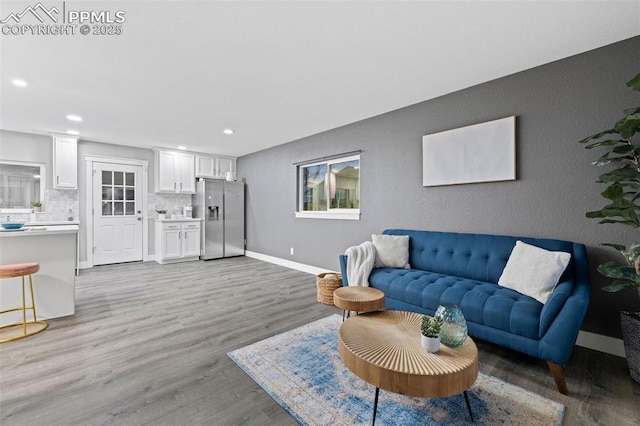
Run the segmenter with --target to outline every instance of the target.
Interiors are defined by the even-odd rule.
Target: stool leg
[[[36,312],[36,308],[34,295],[32,281],[32,276],[33,275],[29,274],[29,280],[31,299],[32,305],[33,321],[35,322],[37,321]]]
[[[23,323],[23,333],[25,337],[27,335],[27,331],[26,310],[25,289],[25,283],[24,276],[21,277],[22,285],[22,303]]]

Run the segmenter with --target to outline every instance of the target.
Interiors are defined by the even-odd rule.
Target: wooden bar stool
[[[18,322],[6,325],[0,327],[0,330],[22,327],[22,333],[2,339],[0,343],[8,342],[26,337],[42,331],[48,327],[47,321],[38,321],[36,317],[36,311],[32,280],[32,274],[38,272],[39,268],[39,263],[32,263],[27,263],[0,265],[0,279],[9,278],[21,277],[22,283],[22,307],[13,308],[8,310],[0,311],[0,315],[11,312],[22,311],[22,322]],[[26,305],[25,275],[29,277],[29,284],[31,299],[31,306]],[[33,320],[27,321],[27,316],[26,312],[29,308],[32,312]]]

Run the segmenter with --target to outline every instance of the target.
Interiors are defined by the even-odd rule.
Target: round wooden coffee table
[[[476,345],[469,336],[460,347],[452,348],[441,345],[441,349],[436,353],[430,353],[423,349],[420,343],[422,314],[399,311],[381,311],[354,316],[342,323],[339,332],[338,341],[339,353],[344,364],[357,376],[376,387],[373,414],[373,424],[375,420],[379,389],[416,397],[446,397],[463,392],[472,422],[473,417],[467,391],[475,382],[478,375],[478,353]]]
[[[333,296],[334,305],[339,308],[343,309],[343,322],[344,320],[346,311],[348,319],[351,311],[358,312],[370,312],[379,310],[385,307],[384,293],[377,289],[369,287],[350,286],[348,287],[340,287],[334,291]]]

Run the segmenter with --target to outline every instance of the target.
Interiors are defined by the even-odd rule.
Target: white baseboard
[[[317,275],[324,272],[329,271],[325,268],[320,268],[280,258],[246,250],[244,254],[248,257],[272,263],[292,269],[311,274]]]
[[[624,346],[621,339],[614,338],[585,331],[580,331],[577,340],[576,345],[587,348],[625,358]],[[292,261],[247,250],[245,254],[248,257],[272,263],[292,269],[316,275],[328,270]]]
[[[89,266],[89,263],[86,261],[82,261],[78,263],[78,268],[81,269],[88,269],[93,267],[94,266]],[[155,256],[153,255],[147,255],[149,256],[145,256],[142,261],[145,262],[155,261]]]
[[[601,335],[581,330],[578,335],[576,345],[606,353],[621,357],[626,358],[622,339]]]

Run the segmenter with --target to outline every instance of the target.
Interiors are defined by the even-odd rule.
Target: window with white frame
[[[352,155],[350,156],[304,164],[298,166],[298,205],[296,217],[303,218],[318,218],[359,220],[360,216],[360,155]]]

